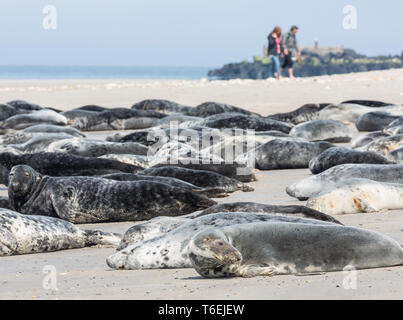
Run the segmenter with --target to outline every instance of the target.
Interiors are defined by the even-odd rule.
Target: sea
[[[57,79],[127,79],[160,80],[199,80],[204,78],[208,79],[207,72],[216,67],[193,67],[149,66],[151,67],[143,66],[0,66],[0,79],[4,80]]]

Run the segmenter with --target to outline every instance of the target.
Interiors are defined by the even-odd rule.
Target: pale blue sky
[[[0,65],[105,65],[174,66],[219,66],[225,63],[250,59],[261,52],[268,33],[277,23],[287,29],[293,24],[300,25],[299,41],[301,45],[313,45],[313,38],[318,37],[321,45],[338,46],[342,45],[367,54],[401,53],[403,49],[402,33],[403,27],[403,2],[395,0],[372,1],[364,0],[336,0],[332,1],[306,0],[271,1],[266,0],[0,0],[0,37],[1,41]],[[355,5],[358,11],[358,30],[343,30],[343,6]],[[44,30],[42,26],[43,8],[49,4],[57,8],[58,17],[56,30]]]

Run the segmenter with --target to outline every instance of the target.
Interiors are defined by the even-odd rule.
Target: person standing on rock
[[[297,26],[293,26],[288,33],[287,32],[283,39],[284,53],[285,59],[283,65],[282,64],[282,69],[288,69],[289,75],[290,78],[294,79],[293,69],[294,59],[298,58],[299,60],[300,56],[300,52],[298,46],[296,36],[297,31],[298,33],[298,28]]]
[[[284,50],[281,39],[282,31],[282,29],[278,26],[276,26],[272,32],[268,37],[269,44],[268,47],[268,56],[272,58],[272,71],[271,76],[273,76],[278,79],[282,78],[281,77],[280,66],[280,56],[283,54]]]

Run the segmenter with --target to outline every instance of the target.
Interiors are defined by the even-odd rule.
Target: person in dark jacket
[[[273,76],[278,79],[280,79],[281,75],[280,68],[280,58],[284,51],[284,50],[281,39],[282,31],[280,27],[276,26],[272,32],[268,37],[269,44],[268,47],[268,56],[272,56],[272,72],[271,76]]]
[[[290,78],[294,78],[293,71],[293,67],[294,59],[300,58],[300,53],[296,38],[296,33],[298,32],[298,28],[297,26],[293,26],[290,30],[284,37],[283,41],[284,51],[284,55],[285,57],[284,62],[282,66],[282,69],[288,69],[289,75]]]

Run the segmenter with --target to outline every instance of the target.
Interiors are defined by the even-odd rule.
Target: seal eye
[[[219,247],[220,246],[223,246],[224,243],[222,242],[218,242]]]
[[[14,172],[10,172],[9,175],[10,176],[12,176],[10,177],[14,176]]]
[[[25,176],[28,177],[29,177],[29,173],[27,172],[25,172]]]

